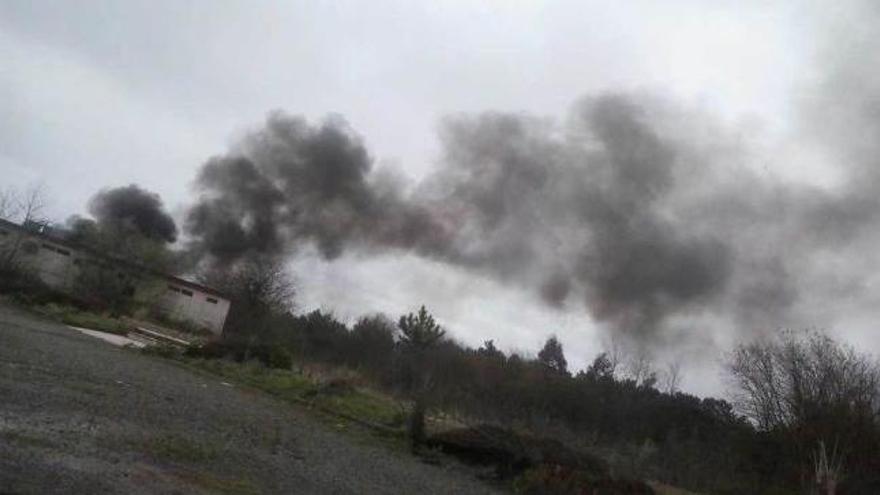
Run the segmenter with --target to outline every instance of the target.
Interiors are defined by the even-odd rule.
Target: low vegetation
[[[118,335],[124,335],[128,334],[129,330],[123,322],[108,315],[100,315],[88,312],[72,311],[62,315],[61,321],[66,324],[72,326],[95,330]]]
[[[78,308],[69,304],[57,303],[50,303],[43,305],[31,306],[31,309],[41,314],[49,317],[66,325],[109,333],[117,335],[124,335],[128,334],[129,330],[128,326],[121,320],[107,313],[102,314]]]
[[[403,438],[404,431],[401,411],[406,407],[394,398],[358,384],[361,380],[352,372],[329,371],[314,367],[295,369],[285,369],[269,368],[256,361],[238,363],[228,359],[209,359],[190,357],[193,353],[189,352],[170,356],[166,352],[163,357],[171,357],[189,366],[214,374],[227,380],[231,383],[255,388],[287,401],[310,406],[347,421],[354,421],[372,428],[377,432]],[[144,352],[155,352],[149,348]]]

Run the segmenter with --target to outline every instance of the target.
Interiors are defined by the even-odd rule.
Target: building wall
[[[192,287],[169,281],[160,304],[163,309],[173,318],[189,320],[217,334],[221,334],[230,306],[229,301],[223,298],[202,291]]]
[[[14,260],[23,264],[28,268],[35,271],[40,278],[48,285],[59,290],[65,290],[69,289],[76,274],[74,261],[78,255],[74,250],[13,229],[0,225],[0,245],[6,253],[9,249],[15,251]]]
[[[153,300],[158,296],[157,307],[173,319],[189,321],[216,334],[221,334],[231,304],[227,299],[197,288],[172,277],[161,277],[130,274],[126,268],[119,266],[120,276],[128,276],[137,284],[135,297],[144,301]],[[0,225],[0,246],[5,250],[18,245],[16,258],[35,272],[46,284],[55,289],[68,292],[75,290],[75,281],[81,267],[91,263],[99,263],[105,266],[116,266],[83,251],[63,245],[23,231]]]
[[[72,288],[77,272],[76,260],[81,259],[81,255],[75,251],[50,242],[34,240],[40,247],[32,257],[31,265],[36,267],[41,279],[47,284],[54,288],[61,290],[68,290]]]

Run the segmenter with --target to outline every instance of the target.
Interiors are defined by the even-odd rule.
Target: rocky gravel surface
[[[493,493],[493,489],[474,478],[473,473],[452,464],[441,466],[425,464],[413,456],[359,440],[350,434],[333,431],[333,425],[317,419],[312,413],[253,391],[224,384],[219,378],[190,371],[173,363],[118,347],[0,304],[0,493],[65,493],[100,494],[197,493],[371,494]]]

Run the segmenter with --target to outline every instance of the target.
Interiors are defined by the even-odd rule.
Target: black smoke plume
[[[844,180],[822,188],[803,181],[783,180],[755,163],[772,157],[758,157],[742,138],[704,114],[644,95],[606,94],[577,101],[564,124],[521,114],[491,113],[448,117],[441,127],[442,155],[437,171],[412,186],[376,171],[361,139],[338,117],[316,125],[278,111],[270,115],[264,127],[252,132],[226,154],[212,158],[201,168],[196,185],[201,197],[186,219],[194,250],[207,262],[233,263],[246,255],[290,256],[303,246],[314,246],[329,260],[350,252],[406,250],[528,288],[556,307],[584,302],[594,317],[636,337],[663,339],[682,332],[700,332],[701,326],[728,325],[758,331],[789,325],[828,324],[819,308],[831,301],[858,300],[880,260],[874,253],[877,240],[880,180],[880,113],[876,112],[880,83],[869,65],[852,62],[836,69],[804,109],[807,123],[797,132],[831,156]],[[876,43],[864,36],[864,53],[873,53]]]
[[[269,116],[265,128],[249,136],[230,154],[213,158],[204,165],[197,178],[197,186],[202,192],[202,199],[190,212],[187,219],[188,230],[196,239],[194,247],[217,261],[230,262],[249,254],[276,256],[288,254],[303,243],[314,243],[327,259],[337,258],[348,248],[364,249],[393,247],[428,252],[444,250],[449,236],[427,208],[408,197],[390,179],[371,175],[371,158],[361,141],[341,119],[332,118],[318,126],[312,126],[302,119],[275,112]]]
[[[156,194],[145,190],[133,184],[128,186],[102,190],[93,196],[89,202],[88,209],[98,224],[133,229],[149,239],[170,243],[176,242],[177,236],[177,228],[172,218],[165,210],[160,197]]]
[[[188,214],[187,227],[194,239],[193,249],[217,263],[229,264],[247,255],[287,256],[303,245],[315,245],[328,260],[350,251],[403,249],[493,275],[500,280],[530,286],[549,303],[560,306],[577,297],[586,301],[595,316],[637,333],[661,326],[666,317],[722,298],[730,289],[737,253],[722,229],[692,228],[697,222],[680,218],[681,210],[701,209],[701,204],[683,204],[684,182],[695,173],[692,159],[678,148],[684,145],[652,126],[650,111],[634,98],[612,95],[584,100],[575,106],[570,124],[561,130],[544,121],[521,115],[491,114],[451,118],[444,123],[442,137],[445,151],[439,171],[411,188],[372,171],[370,157],[361,141],[343,121],[334,117],[316,126],[279,112],[270,115],[264,128],[249,135],[227,155],[211,158],[197,175],[201,199]],[[788,286],[772,286],[773,295],[788,290]]]

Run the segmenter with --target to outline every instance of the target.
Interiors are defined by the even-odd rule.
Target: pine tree
[[[547,339],[542,349],[538,354],[538,361],[553,371],[563,374],[568,374],[567,366],[567,362],[564,356],[563,347],[555,335]]]
[[[433,347],[444,337],[446,332],[437,323],[423,305],[416,315],[411,313],[400,318],[398,325],[402,333],[400,343],[409,359],[412,376],[414,403],[409,422],[409,431],[413,449],[421,445],[425,439],[425,419],[428,395],[431,387],[431,378],[427,364],[428,351]]]

